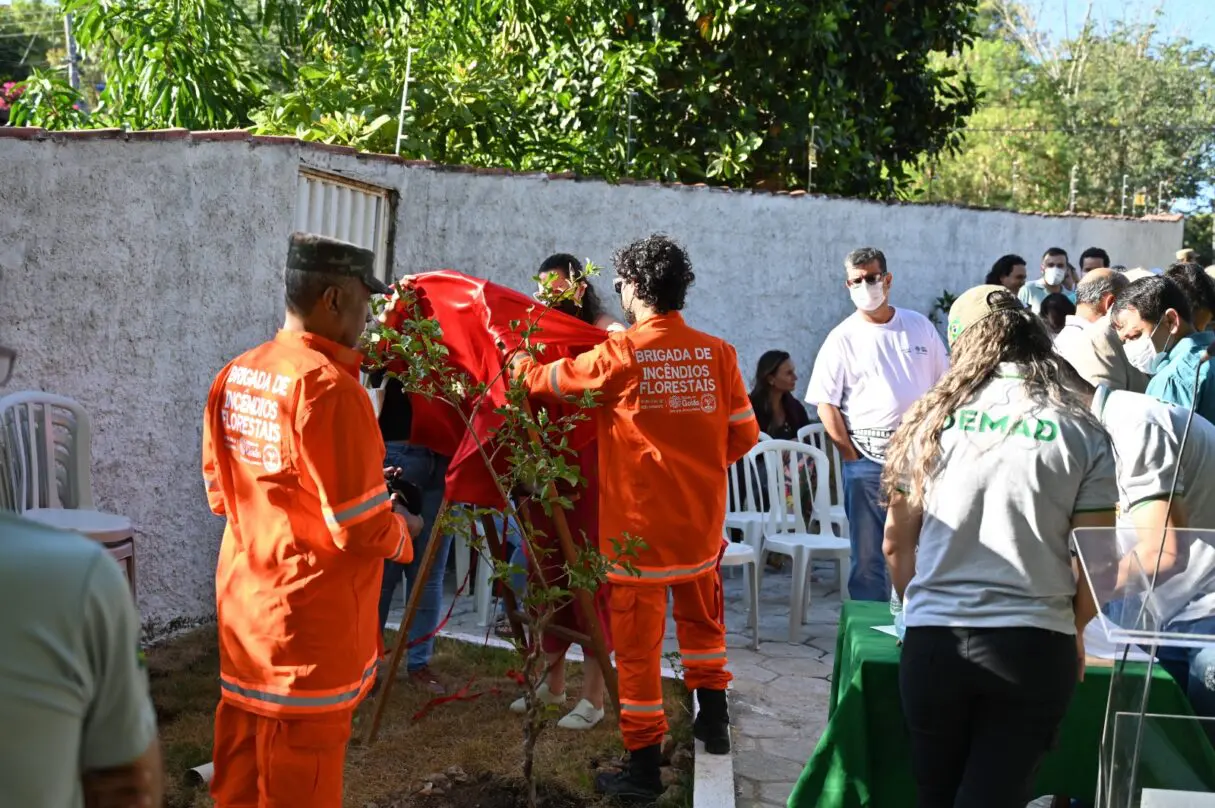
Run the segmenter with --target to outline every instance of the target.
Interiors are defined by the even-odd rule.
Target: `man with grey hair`
[[[1101,319],[1108,310],[1118,292],[1127,286],[1129,282],[1124,275],[1107,268],[1096,268],[1088,271],[1077,286],[1076,293],[1076,313],[1067,317],[1063,328],[1055,338],[1056,350],[1061,354],[1074,343],[1083,340],[1086,329],[1091,324]]]
[[[1127,390],[1141,393],[1146,389],[1147,377],[1131,364],[1109,318],[1109,312],[1117,295],[1129,285],[1129,278],[1124,274],[1111,269],[1101,268],[1089,271],[1077,287],[1077,314],[1068,318],[1067,324],[1055,339],[1056,351],[1087,381],[1095,386],[1103,384],[1113,390]]]
[[[892,279],[882,251],[869,247],[852,251],[845,260],[845,286],[857,310],[829,333],[816,358],[805,400],[816,406],[827,433],[841,455],[846,515],[852,548],[848,592],[854,600],[885,601],[890,597],[891,588],[882,546],[886,515],[881,499],[880,480],[886,445],[908,408],[940,379],[949,367],[946,349],[935,327],[925,316],[908,309],[896,309],[888,303]]]

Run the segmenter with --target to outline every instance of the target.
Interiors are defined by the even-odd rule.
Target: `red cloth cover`
[[[544,344],[538,358],[546,362],[577,355],[606,340],[607,332],[566,314],[549,309],[520,292],[451,270],[443,270],[407,276],[400,282],[415,290],[422,315],[438,321],[443,333],[442,343],[448,350],[447,361],[452,368],[466,374],[473,382],[489,385],[485,399],[471,416],[472,431],[466,433],[460,418],[449,403],[411,394],[413,409],[411,442],[452,458],[446,475],[446,497],[449,501],[499,509],[505,506],[477,446],[482,445],[492,455],[492,435],[504,420],[497,410],[506,405],[508,388],[500,342],[510,351],[521,344],[521,333],[533,323],[543,328],[532,336],[532,342]],[[580,422],[569,443],[575,452],[596,439],[592,420]],[[569,413],[552,412],[554,418]]]

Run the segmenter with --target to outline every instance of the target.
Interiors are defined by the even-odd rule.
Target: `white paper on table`
[[[891,636],[897,638],[897,633],[896,628],[893,624],[889,626],[873,626],[872,629]]]
[[[1110,641],[1101,629],[1098,618],[1091,621],[1085,628],[1084,635],[1085,652],[1087,656],[1100,659],[1117,660],[1122,658],[1122,649]],[[1136,647],[1132,647],[1127,655],[1127,660],[1147,662],[1151,656]]]
[[[1196,792],[1187,792],[1172,790],[1144,789],[1141,796],[1142,800],[1141,804],[1142,808],[1215,808],[1215,794]]]

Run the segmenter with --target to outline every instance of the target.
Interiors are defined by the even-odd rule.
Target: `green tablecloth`
[[[915,788],[910,766],[909,739],[903,720],[898,685],[899,648],[894,637],[872,629],[892,622],[887,603],[845,602],[842,607],[832,681],[829,723],[788,801],[789,808],[898,808],[915,806]],[[1036,795],[1058,794],[1093,801],[1096,788],[1099,746],[1112,671],[1111,666],[1088,666],[1084,682],[1080,683],[1061,729],[1058,745],[1044,762],[1037,780]],[[1215,754],[1197,726],[1177,726],[1178,738],[1170,738],[1192,766],[1197,757],[1197,771],[1210,772],[1209,788],[1215,788]],[[1148,710],[1155,713],[1187,715],[1192,713],[1184,694],[1167,673],[1155,667]],[[1150,773],[1145,773],[1144,785],[1150,785]]]

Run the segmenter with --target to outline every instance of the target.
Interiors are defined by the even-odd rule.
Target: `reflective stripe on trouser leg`
[[[725,690],[732,678],[726,669],[727,657],[724,624],[721,619],[722,591],[720,572],[716,572],[671,587],[674,616],[684,672],[685,684],[690,691],[698,688]]]
[[[661,674],[662,645],[666,619],[666,587],[649,585],[613,585],[610,596],[610,616],[615,648],[620,700],[620,724],[625,748],[631,751],[660,743],[668,728],[664,710]]]

